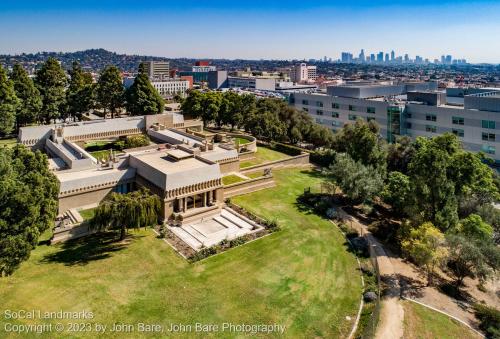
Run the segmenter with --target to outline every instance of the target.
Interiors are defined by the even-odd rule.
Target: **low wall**
[[[257,151],[257,139],[254,137],[249,135],[234,133],[227,133],[228,136],[236,138],[235,137],[246,139],[250,142],[239,146],[241,150],[243,148],[254,153],[255,152]]]
[[[222,174],[226,174],[232,172],[236,172],[240,170],[240,164],[239,159],[235,159],[234,161],[229,161],[219,162],[220,169]]]
[[[274,187],[275,185],[274,179],[272,175],[267,175],[269,176],[265,176],[241,182],[235,183],[230,185],[224,186],[224,197],[229,198],[235,196],[249,193],[263,189]]]
[[[244,174],[258,170],[270,168],[291,167],[299,166],[310,165],[309,158],[309,153],[303,153],[303,154],[284,159],[274,161],[256,165],[244,168],[239,171]]]
[[[76,239],[96,232],[90,228],[87,222],[84,222],[79,224],[73,225],[66,227],[59,227],[54,229],[53,236],[50,242],[51,244],[55,244],[60,242],[64,242],[72,239]]]

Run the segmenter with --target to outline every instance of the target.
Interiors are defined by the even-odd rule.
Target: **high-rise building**
[[[405,53],[404,60],[406,63],[410,61],[409,56],[410,55],[406,54]]]
[[[389,53],[386,53],[385,56],[385,61],[387,64],[390,60],[389,57]]]
[[[395,61],[395,52],[393,49],[391,52],[391,61]]]
[[[370,62],[375,62],[376,58],[375,59],[375,54],[371,53],[373,54],[370,54]]]
[[[384,60],[384,54],[383,52],[379,52],[377,55],[377,62],[383,62]]]
[[[353,55],[350,53],[346,52],[342,52],[341,57],[341,61],[344,63],[351,63],[353,58]]]
[[[169,62],[167,61],[150,61],[146,62],[141,63],[144,65],[146,72],[151,79],[157,80],[161,80],[170,78],[170,71]]]
[[[364,63],[365,61],[365,54],[364,49],[361,49],[361,51],[359,55],[359,62]]]

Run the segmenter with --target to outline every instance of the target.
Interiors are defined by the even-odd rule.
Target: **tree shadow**
[[[316,178],[325,179],[328,177],[323,173],[321,171],[308,169],[309,170],[301,170],[300,173],[303,174],[308,175],[309,177]]]
[[[126,239],[122,241],[118,240],[117,233],[115,232],[101,232],[77,239],[68,241],[60,245],[61,249],[57,252],[46,255],[41,261],[45,263],[62,263],[68,266],[81,265],[85,265],[92,261],[105,259],[111,257],[112,253],[117,252],[127,247],[130,242],[140,237],[136,235],[128,235]]]

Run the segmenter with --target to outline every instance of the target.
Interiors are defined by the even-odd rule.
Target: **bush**
[[[217,251],[216,247],[205,247],[198,252],[191,256],[189,259],[191,262],[195,262],[201,260],[217,253]]]
[[[167,228],[165,224],[162,224],[159,229],[159,237],[161,238],[165,238],[167,233]]]
[[[335,162],[336,156],[336,152],[332,150],[328,150],[324,151],[316,151],[311,153],[310,156],[310,162],[314,163],[322,167],[328,167]]]
[[[271,232],[276,232],[280,230],[280,227],[275,219],[273,219],[267,223],[266,228]]]
[[[500,311],[492,307],[487,306],[479,304],[475,304],[474,307],[475,314],[480,322],[479,328],[485,332],[488,338],[500,338]]]
[[[138,135],[128,136],[125,141],[125,147],[128,148],[135,148],[140,147],[147,146],[150,144],[150,140],[148,136],[146,135],[140,134],[142,135]]]
[[[302,149],[297,147],[285,144],[275,142],[271,142],[270,148],[279,152],[284,153],[291,156],[296,156],[301,154],[302,153]]]
[[[234,247],[241,245],[242,245],[246,242],[246,238],[244,237],[239,237],[234,239],[230,241],[229,242],[229,247],[233,248]]]

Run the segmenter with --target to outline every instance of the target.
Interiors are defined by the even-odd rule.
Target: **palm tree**
[[[158,196],[150,193],[149,190],[143,188],[137,191],[125,194],[121,194],[113,193],[97,207],[95,214],[90,223],[91,227],[99,230],[120,229],[120,240],[124,240],[128,228],[134,228],[136,229],[141,227],[152,226],[158,223],[161,206],[160,200]]]

